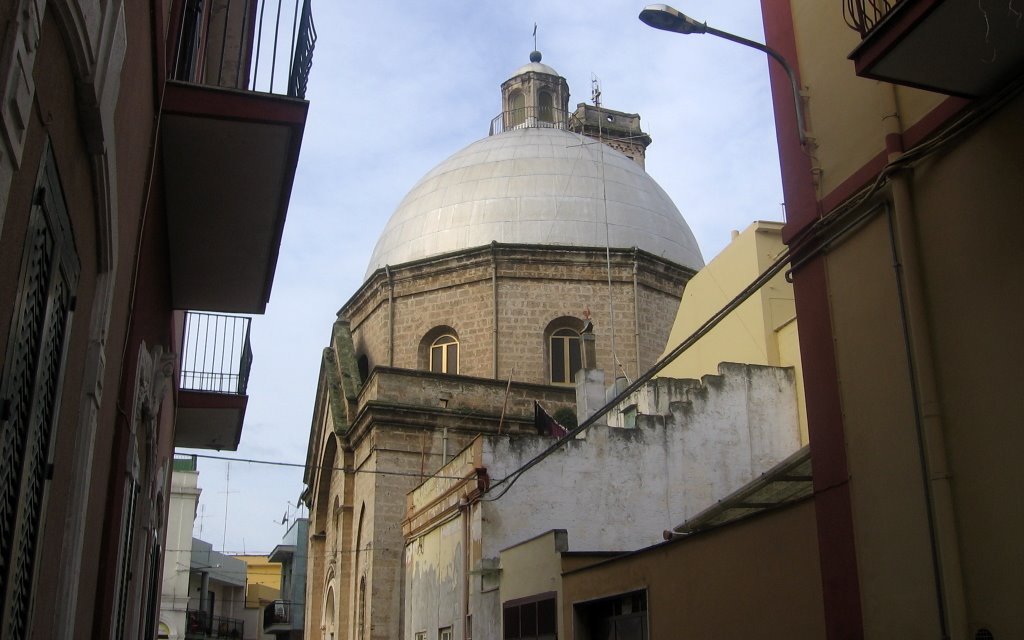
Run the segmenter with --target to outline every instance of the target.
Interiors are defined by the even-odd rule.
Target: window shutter
[[[37,558],[53,432],[58,411],[60,390],[66,356],[66,348],[79,272],[79,264],[53,156],[48,147],[44,154],[24,247],[20,285],[15,303],[6,361],[0,379],[0,488],[0,592],[3,596],[3,608],[0,615],[0,638],[19,638],[27,635],[33,584]]]

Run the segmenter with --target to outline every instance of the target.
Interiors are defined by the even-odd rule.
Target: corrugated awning
[[[668,537],[691,534],[723,525],[757,513],[803,499],[813,494],[812,470],[809,446],[804,446],[785,460],[728,496],[666,533]]]

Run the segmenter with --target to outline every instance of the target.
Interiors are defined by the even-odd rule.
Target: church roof
[[[554,76],[560,76],[556,70],[549,66],[540,62],[530,62],[516,70],[511,77],[515,77],[530,72],[542,73]]]
[[[410,190],[388,222],[371,256],[366,277],[381,267],[489,244],[493,241],[512,244],[540,244],[597,247],[638,248],[697,271],[704,263],[694,235],[669,197],[639,165],[625,155],[590,138],[556,128],[518,128],[477,141],[437,165]]]

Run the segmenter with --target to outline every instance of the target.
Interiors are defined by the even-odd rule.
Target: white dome
[[[694,236],[670,198],[638,164],[619,152],[580,135],[553,128],[528,128],[506,132],[477,141],[440,163],[412,188],[389,220],[371,256],[366,277],[381,267],[489,244],[493,241],[511,244],[539,244],[588,247],[610,247],[638,248],[697,271],[704,263]]]
[[[514,78],[515,77],[530,72],[535,72],[555,76],[561,76],[553,68],[540,62],[530,62],[516,70],[510,77]]]

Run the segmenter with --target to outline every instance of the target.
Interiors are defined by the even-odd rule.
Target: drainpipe
[[[919,253],[917,223],[910,184],[905,169],[891,175],[892,212],[888,217],[901,314],[903,324],[920,457],[925,488],[942,638],[967,638],[967,616],[954,506],[933,354],[931,329],[927,314],[921,259]],[[904,150],[895,86],[890,85],[883,93],[884,107],[883,126],[889,162],[899,158]]]
[[[442,467],[446,465],[448,461],[448,428],[444,427],[442,431]]]
[[[641,366],[640,336],[639,317],[638,294],[638,247],[633,247],[632,279],[634,310],[634,320],[635,364],[638,377],[642,371],[646,370],[647,366]]]
[[[394,291],[394,286],[392,274],[388,265],[384,266],[388,287],[388,367],[394,367],[393,349],[394,335],[394,311],[393,307]]]
[[[491,278],[493,303],[492,338],[492,377],[498,380],[498,304],[497,281],[497,260],[496,253],[497,245],[496,241],[491,241],[491,261],[492,271]]]
[[[471,556],[470,547],[470,520],[472,512],[472,502],[467,502],[461,506],[463,523],[462,532],[463,554],[463,592],[462,596],[463,604],[463,632],[462,634],[463,640],[470,640],[468,625],[470,621],[470,612],[469,610],[470,592]]]
[[[210,606],[209,595],[209,572],[204,571],[200,573],[200,587],[201,591],[200,598],[200,611],[209,614],[212,618],[213,612]]]

